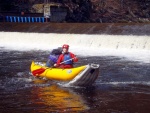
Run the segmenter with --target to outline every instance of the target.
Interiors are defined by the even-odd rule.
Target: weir
[[[118,50],[122,49],[135,50],[150,50],[150,36],[134,36],[116,35],[96,35],[88,34],[90,35],[84,34],[66,34],[42,33],[27,33],[9,32],[0,32],[0,46],[3,47],[18,47],[29,48],[34,49],[32,48],[43,49],[49,49],[50,47],[59,46],[60,46],[66,43],[73,47],[86,48],[91,48],[104,49],[102,48],[109,49],[114,49]]]
[[[3,48],[13,49],[22,51],[23,50],[51,50],[51,49],[56,47],[61,46],[64,44],[68,44],[70,45],[72,50],[81,55],[91,55],[95,56],[108,55],[134,56],[138,58],[142,58],[143,60],[143,55],[146,59],[146,61],[150,62],[149,58],[150,54],[150,25],[148,24],[93,24],[81,24],[69,23],[71,24],[63,23],[53,23],[41,24],[37,23],[31,24],[20,24],[4,23],[0,23],[0,47]],[[132,52],[136,50],[136,53]],[[128,54],[131,53],[132,55]]]

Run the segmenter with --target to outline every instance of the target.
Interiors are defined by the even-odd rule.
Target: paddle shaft
[[[69,61],[75,59],[77,57],[73,57],[75,58],[72,58],[68,60],[61,62],[59,65]]]

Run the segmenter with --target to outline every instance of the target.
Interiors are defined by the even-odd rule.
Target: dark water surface
[[[0,113],[15,113],[19,112],[21,113],[25,112],[32,113],[47,113],[54,112],[52,113],[63,112],[67,112],[69,113],[74,112],[97,113],[150,113],[150,64],[132,61],[128,61],[127,59],[123,58],[116,57],[110,56],[103,57],[99,56],[91,57],[84,57],[80,56],[80,61],[74,65],[78,66],[89,63],[100,63],[100,75],[93,86],[87,87],[66,87],[57,83],[53,81],[39,80],[33,77],[29,74],[30,70],[30,65],[32,60],[39,61],[46,61],[49,52],[45,51],[23,51],[25,52],[17,51],[11,51],[5,50],[1,48],[0,51]]]

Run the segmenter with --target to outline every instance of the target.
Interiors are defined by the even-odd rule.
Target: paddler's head
[[[62,50],[63,53],[67,53],[69,49],[69,45],[65,44],[62,46],[62,48],[63,52]]]

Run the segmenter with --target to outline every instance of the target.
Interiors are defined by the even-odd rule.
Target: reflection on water
[[[45,111],[49,112],[53,111],[57,112],[64,111],[82,111],[88,109],[88,106],[84,103],[83,99],[79,95],[72,91],[68,89],[62,88],[61,87],[56,85],[54,85],[47,87],[37,88],[37,89],[33,91],[38,93],[37,94],[33,93],[38,98],[39,98],[41,103],[43,103],[45,107],[46,106],[48,107],[44,109],[46,110]],[[34,103],[35,101],[35,104],[39,103],[39,101],[38,101],[33,100]],[[40,112],[42,111],[38,111],[36,112]]]

